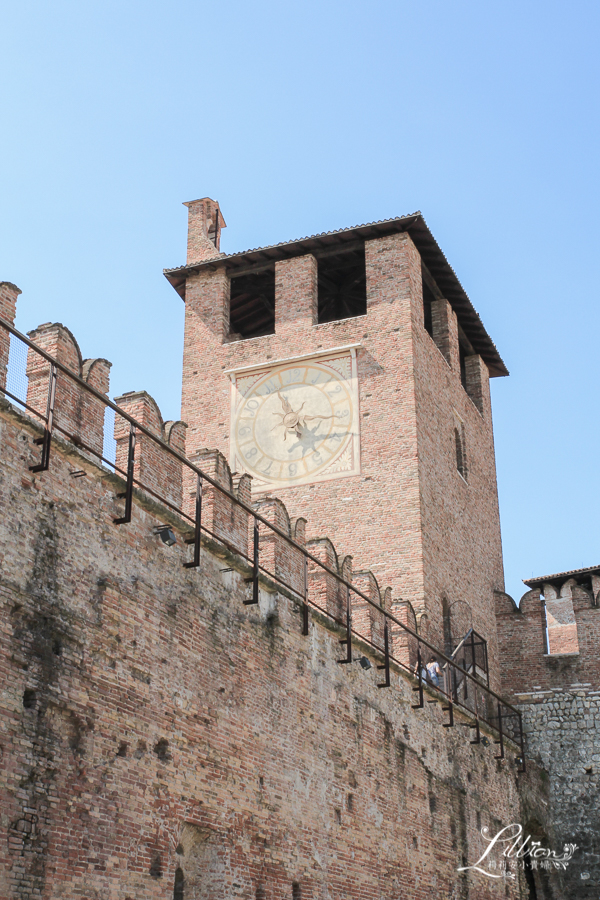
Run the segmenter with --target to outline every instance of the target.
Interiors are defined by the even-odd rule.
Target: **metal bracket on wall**
[[[495,759],[502,759],[505,757],[503,736],[502,713],[501,704],[498,700],[498,724],[499,740],[494,742],[500,746],[500,751],[499,755],[495,756]]]
[[[252,584],[252,599],[244,601],[244,605],[256,605],[259,601],[259,526],[258,519],[254,518],[253,546],[253,573],[251,577],[245,581]]]
[[[41,462],[34,466],[29,467],[30,471],[35,472],[47,471],[49,467],[49,462],[51,442],[53,428],[54,410],[56,392],[57,372],[57,368],[53,363],[50,369],[45,430],[42,438],[35,439],[34,443],[42,446],[42,453]]]
[[[184,563],[184,568],[197,568],[200,564],[201,547],[202,511],[202,492],[203,488],[201,475],[197,475],[195,513],[195,527],[194,538],[186,540],[186,544],[194,544],[194,552],[192,561]]]
[[[347,664],[352,662],[352,617],[350,591],[349,587],[346,585],[346,623],[347,635],[345,639],[340,640],[340,644],[345,645],[346,647],[346,658],[337,661],[341,664]]]
[[[390,687],[390,665],[389,642],[388,624],[386,620],[384,627],[384,665],[377,665],[377,670],[385,670],[385,678],[384,682],[376,684],[378,688]]]
[[[442,711],[449,712],[449,721],[446,723],[442,723],[443,727],[447,728],[454,727],[453,703],[449,701],[447,706],[442,706]]]
[[[413,688],[413,692],[419,692],[419,703],[410,707],[414,709],[419,709],[424,707],[423,683],[422,666],[422,660],[421,656],[420,645],[418,645],[417,652],[417,668],[419,683],[418,688]]]
[[[302,634],[306,637],[309,633],[309,616],[308,593],[308,558],[304,555],[303,574],[304,600],[302,612],[303,618],[303,623]]]
[[[129,437],[128,458],[126,488],[125,492],[117,494],[118,498],[125,498],[125,511],[123,517],[114,520],[114,524],[125,524],[131,521],[133,491],[134,470],[135,458],[136,434],[136,426],[131,423]]]

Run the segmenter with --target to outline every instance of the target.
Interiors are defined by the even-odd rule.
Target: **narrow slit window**
[[[366,315],[367,311],[365,255],[364,246],[351,251],[345,250],[318,258],[318,324],[342,319]]]
[[[184,900],[184,889],[185,885],[184,880],[184,875],[182,870],[179,866],[175,873],[173,900]]]
[[[424,328],[433,339],[433,320],[432,305],[436,298],[433,292],[423,278],[422,285],[423,306],[424,320]]]
[[[246,339],[275,333],[275,271],[273,267],[256,273],[252,272],[231,278],[230,307],[230,338]]]
[[[461,342],[459,344],[460,370],[461,382],[465,391],[468,393],[467,373],[466,364],[466,359],[469,354],[467,350]]]
[[[466,482],[468,474],[465,445],[464,426],[461,421],[456,421],[455,424],[454,432],[456,459],[456,464],[457,470]]]

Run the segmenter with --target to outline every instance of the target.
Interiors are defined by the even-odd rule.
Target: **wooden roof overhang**
[[[349,250],[359,246],[366,241],[401,232],[408,232],[418,250],[425,265],[435,280],[443,296],[449,301],[457,315],[458,320],[475,353],[479,354],[486,363],[491,378],[509,375],[508,371],[496,347],[453,270],[425,222],[422,213],[418,212],[408,216],[371,223],[337,231],[324,233],[296,240],[228,255],[222,255],[188,266],[164,270],[164,276],[185,301],[185,285],[187,278],[205,268],[225,267],[230,277],[273,265],[277,261],[313,253],[316,258]]]
[[[523,583],[531,589],[538,588],[542,588],[546,583],[556,588],[560,588],[564,582],[571,579],[575,580],[577,584],[591,587],[591,575],[600,576],[600,566],[593,566],[575,570],[567,571],[550,575],[536,577],[528,579],[523,579]]]

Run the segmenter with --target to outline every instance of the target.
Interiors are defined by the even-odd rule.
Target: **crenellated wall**
[[[302,634],[302,605],[268,579],[261,579],[259,606],[248,606],[250,565],[208,535],[203,543],[200,569],[184,569],[190,525],[143,491],[135,491],[131,523],[117,526],[123,483],[67,442],[54,441],[48,472],[30,473],[40,428],[0,400],[0,440],[3,463],[0,483],[2,567],[0,573],[0,740],[4,760],[0,772],[0,895],[10,900],[98,897],[170,900],[183,878],[186,900],[286,898],[298,884],[303,900],[325,900],[326,896],[428,900],[433,896],[492,900],[498,893],[488,879],[456,869],[482,854],[481,826],[496,828],[520,819],[515,747],[509,746],[506,761],[495,762],[493,747],[471,746],[465,728],[444,729],[446,715],[436,701],[414,711],[413,679],[392,665],[391,688],[379,690],[380,672],[342,665],[344,629],[314,612],[307,637]],[[261,514],[301,540],[305,521],[291,522],[283,504],[274,499],[259,504]],[[279,538],[264,547],[273,567],[287,576],[296,564]],[[351,563],[324,538],[308,547],[349,576]],[[164,546],[154,530],[168,521],[178,537],[174,547]],[[227,481],[224,459],[207,451],[202,461]],[[354,574],[375,599],[380,595],[371,573]],[[325,579],[316,576],[310,589],[333,604]],[[382,658],[357,640],[356,650],[378,664]],[[503,897],[520,897],[518,882],[508,884]],[[224,529],[229,509],[213,513]],[[243,533],[234,520],[229,536]]]
[[[183,466],[179,461],[161,448],[156,442],[138,430],[135,436],[135,463],[134,478],[153,492],[156,497],[168,501],[180,510],[183,500]],[[126,393],[114,399],[115,404],[180,454],[185,455],[186,424],[180,421],[170,421],[164,422],[157,404],[147,392],[139,391]],[[127,472],[130,430],[129,422],[121,417],[115,415],[114,435],[116,443],[116,464],[122,471]]]
[[[307,574],[310,600],[339,620],[311,612],[308,635],[303,634],[304,569],[300,552],[261,524],[261,555],[273,575],[297,585],[300,598],[268,575],[260,578],[259,605],[249,607],[253,517],[205,482],[203,486],[203,537],[200,568],[189,570],[191,523],[171,508],[180,500],[188,516],[193,514],[197,484],[143,434],[136,445],[136,484],[130,523],[119,525],[124,481],[80,448],[89,427],[100,442],[99,417],[74,395],[63,391],[60,412],[64,433],[55,434],[48,472],[30,470],[39,457],[40,424],[0,399],[0,504],[5,513],[0,519],[0,751],[0,895],[8,900],[93,898],[167,900],[209,900],[215,897],[320,900],[330,897],[490,900],[497,897],[496,884],[474,872],[457,872],[483,852],[482,826],[495,830],[521,818],[515,746],[508,742],[506,759],[494,760],[494,746],[472,745],[458,709],[455,728],[443,728],[447,715],[427,687],[425,707],[415,710],[414,677],[392,664],[390,688],[379,690],[381,654],[382,615],[353,597],[354,624],[365,638],[355,649],[372,660],[372,669],[339,664],[344,657],[345,599],[335,578],[310,563]],[[307,519],[291,516],[281,500],[267,496],[254,505],[262,516],[356,585],[380,607],[392,607],[391,590],[325,536],[306,540]],[[164,423],[155,402],[144,391],[121,395],[119,405],[178,451],[183,449],[184,423]],[[233,473],[218,450],[194,450],[189,458],[246,505],[251,499],[250,477]],[[89,378],[74,338],[61,326],[44,326],[35,332],[76,373]],[[124,469],[128,432],[116,426],[117,464]],[[392,605],[412,628],[417,618],[407,600]],[[502,897],[526,897],[519,877],[505,886]],[[43,373],[32,364],[32,396],[43,396]],[[166,547],[155,530],[168,522],[177,542]],[[392,633],[394,653],[407,651]]]
[[[560,588],[550,585],[538,587],[524,594],[518,607],[509,595],[500,592],[496,593],[496,613],[500,654],[505,663],[503,668],[502,687],[507,696],[515,696],[535,689],[544,691],[584,683],[600,690],[600,608],[592,591],[580,585],[572,578],[566,578]]]
[[[101,455],[103,450],[104,422],[104,404],[59,371],[57,375],[54,414],[54,427],[97,455]],[[68,328],[59,323],[45,323],[29,333],[30,339],[59,362],[103,394],[108,394],[111,363],[104,359],[83,359],[78,343]],[[46,415],[50,370],[50,365],[44,357],[30,349],[27,356],[27,404],[42,415]]]

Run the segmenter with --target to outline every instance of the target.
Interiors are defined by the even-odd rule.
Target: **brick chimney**
[[[220,256],[220,237],[221,231],[226,225],[217,202],[206,197],[201,199],[184,203],[188,208],[188,235],[187,264],[191,265],[211,258]]]

